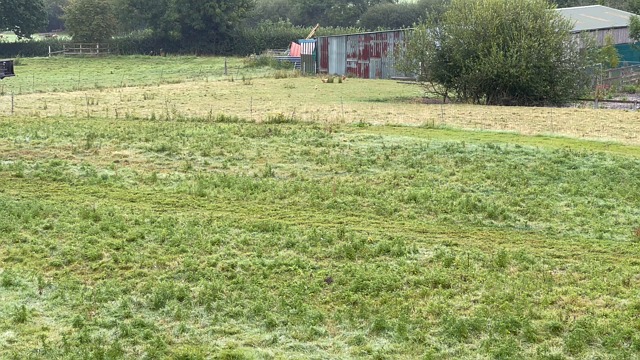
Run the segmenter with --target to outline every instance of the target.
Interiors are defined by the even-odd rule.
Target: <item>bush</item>
[[[426,84],[437,84],[435,91],[446,97],[451,95],[464,102],[498,105],[524,105],[563,104],[582,95],[586,89],[587,79],[586,69],[596,55],[594,48],[588,45],[582,50],[570,34],[573,27],[570,21],[551,9],[547,0],[453,0],[441,19],[435,19],[421,26],[409,36],[406,53],[400,61],[403,72],[420,74],[420,80]]]
[[[0,46],[0,58],[12,58],[20,56],[23,57],[41,57],[48,56],[49,52],[49,47],[51,47],[51,51],[58,51],[62,50],[62,46],[65,41],[56,39],[48,39],[44,40],[26,40],[10,43],[2,43]]]

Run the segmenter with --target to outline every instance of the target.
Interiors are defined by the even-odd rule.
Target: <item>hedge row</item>
[[[49,52],[49,47],[51,47],[51,51],[61,51],[64,41],[56,39],[47,39],[45,40],[38,40],[22,41],[10,43],[4,42],[0,42],[0,58],[12,58],[17,56],[28,57],[34,57],[47,56]]]
[[[267,49],[287,48],[290,42],[307,37],[310,32],[311,28],[293,26],[287,23],[266,23],[253,28],[240,28],[237,32],[230,36],[211,39],[201,39],[189,41],[181,41],[153,36],[147,32],[136,33],[131,35],[112,39],[109,44],[113,52],[123,55],[146,54],[164,52],[170,54],[223,55],[231,55],[243,56],[260,53]],[[18,56],[27,57],[47,56],[50,46],[52,51],[60,51],[65,41],[56,39],[41,40],[22,41],[14,43],[0,43],[0,58],[10,58]],[[316,35],[321,36],[359,32],[359,29],[351,28],[321,28]]]

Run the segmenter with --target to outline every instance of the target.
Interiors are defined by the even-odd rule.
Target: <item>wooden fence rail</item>
[[[96,56],[107,55],[111,53],[111,48],[110,50],[109,44],[91,43],[71,43],[69,44],[63,44],[63,49],[60,51],[51,51],[51,47],[49,47],[49,56],[61,54],[65,56]]]

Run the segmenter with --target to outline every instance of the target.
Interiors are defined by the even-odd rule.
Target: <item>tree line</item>
[[[116,35],[123,35],[146,30],[150,35],[160,39],[179,39],[197,43],[214,37],[218,39],[227,37],[239,28],[253,28],[266,23],[283,23],[292,26],[310,27],[318,23],[323,27],[354,27],[365,30],[393,29],[411,27],[429,17],[439,16],[450,0],[255,0],[1,0],[0,5],[0,30],[11,30],[21,37],[27,37],[35,32],[67,29],[80,41],[102,41]],[[579,6],[600,4],[635,13],[640,13],[640,0],[550,0],[551,4],[561,7]]]

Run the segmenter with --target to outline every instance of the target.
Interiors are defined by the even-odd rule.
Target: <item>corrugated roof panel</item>
[[[599,5],[594,5],[590,6],[586,6],[556,9],[565,17],[571,19],[574,23],[574,32],[613,28],[626,27],[629,25],[630,17],[635,14]]]

